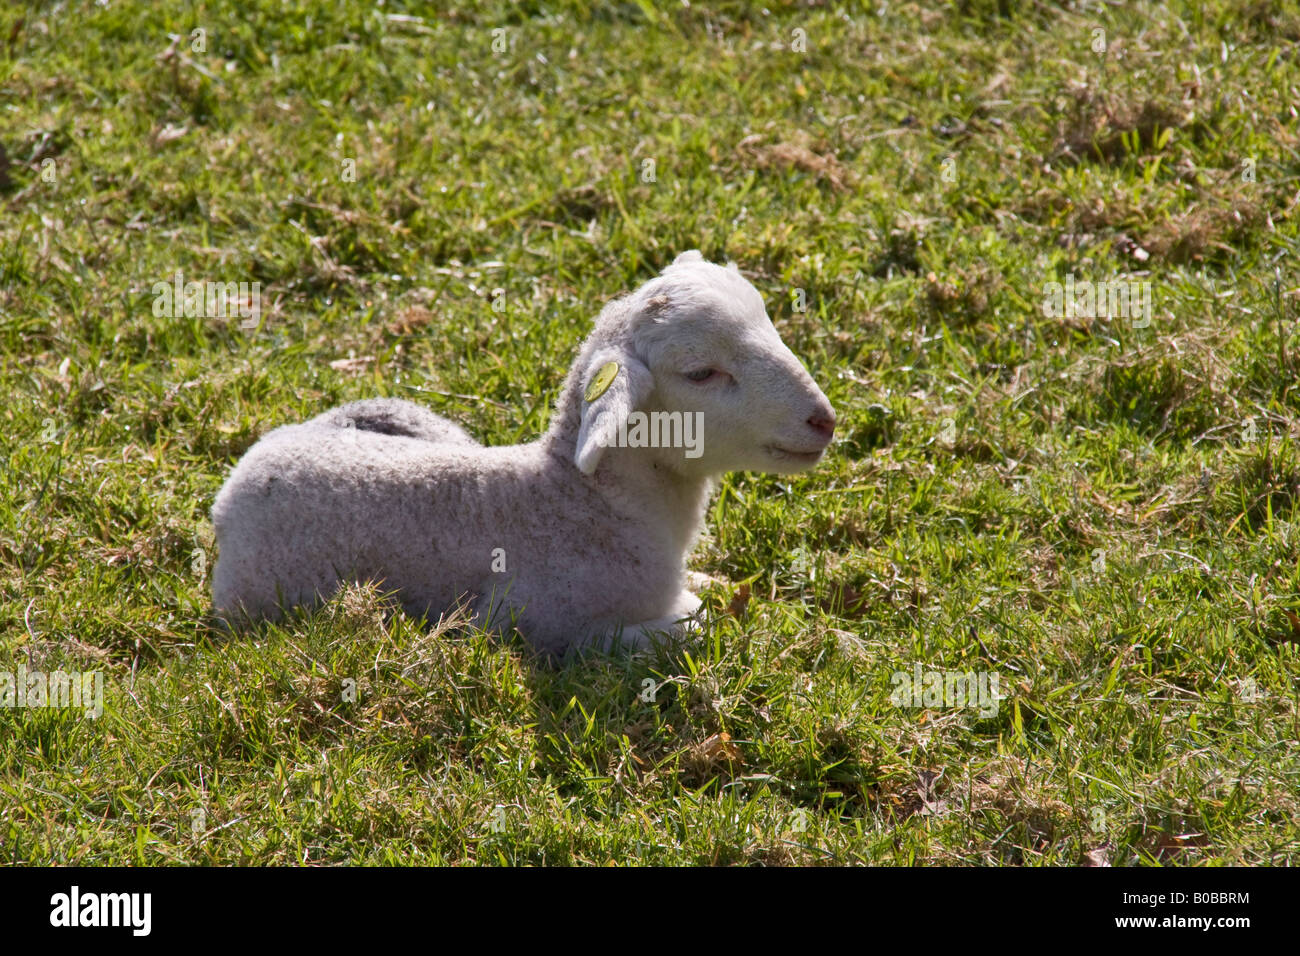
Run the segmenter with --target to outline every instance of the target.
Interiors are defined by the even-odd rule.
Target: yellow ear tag
[[[585,401],[589,403],[594,401],[606,392],[616,377],[619,371],[619,365],[615,362],[609,362],[602,366],[587,387],[585,394]]]

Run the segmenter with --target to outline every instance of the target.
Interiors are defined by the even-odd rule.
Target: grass
[[[1286,4],[901,3],[845,12],[829,4],[611,4],[592,12],[566,1],[451,6],[210,0],[201,4],[49,2],[0,9],[0,666],[102,672],[105,712],[93,721],[73,709],[0,708],[0,859],[10,863],[263,864],[1286,864],[1300,857],[1300,358],[1298,14]],[[402,395],[458,420],[488,444],[530,440],[542,431],[569,361],[599,306],[691,248],[738,262],[841,415],[834,455],[797,481],[744,473],[726,479],[691,567],[716,577],[707,632],[687,648],[546,667],[517,641],[496,641],[458,623],[391,616],[374,590],[350,589],[320,611],[225,642],[209,623],[210,504],[228,469],[263,432],[356,397]],[[184,278],[262,283],[260,321],[155,316],[153,284]],[[1004,696],[995,712],[893,703],[894,673],[923,670],[996,673]],[[1067,278],[1150,282],[1151,320],[1046,314],[1044,289]]]

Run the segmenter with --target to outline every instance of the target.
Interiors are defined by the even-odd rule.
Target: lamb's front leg
[[[635,650],[649,649],[655,638],[661,639],[665,633],[672,639],[680,639],[700,633],[702,624],[700,612],[702,605],[700,598],[692,592],[683,590],[674,601],[670,612],[656,619],[624,627],[621,642]]]

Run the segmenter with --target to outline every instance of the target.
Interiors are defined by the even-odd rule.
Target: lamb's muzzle
[[[408,612],[436,616],[465,599],[480,625],[498,630],[513,624],[539,649],[553,653],[622,632],[624,641],[638,646],[660,631],[679,633],[701,603],[685,586],[685,559],[695,544],[717,476],[736,469],[793,474],[819,462],[835,434],[835,411],[800,362],[781,341],[757,292],[734,267],[720,267],[689,251],[643,287],[606,305],[567,376],[550,427],[537,442],[516,446],[482,447],[458,426],[412,403],[388,399],[354,402],[304,423],[276,428],[250,449],[228,478],[212,507],[219,554],[213,577],[214,608],[229,619],[276,617],[287,607],[318,602],[346,582],[371,580],[398,593]]]

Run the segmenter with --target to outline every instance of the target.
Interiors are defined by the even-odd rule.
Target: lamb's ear
[[[624,349],[604,348],[593,354],[584,371],[582,382],[584,389],[580,429],[576,446],[575,463],[582,472],[589,475],[594,472],[605,449],[616,444],[620,425],[626,421],[630,413],[639,409],[650,395],[654,379],[646,366]]]
[[[681,253],[673,260],[672,265],[677,265],[685,263],[704,261],[700,250],[689,250]]]

